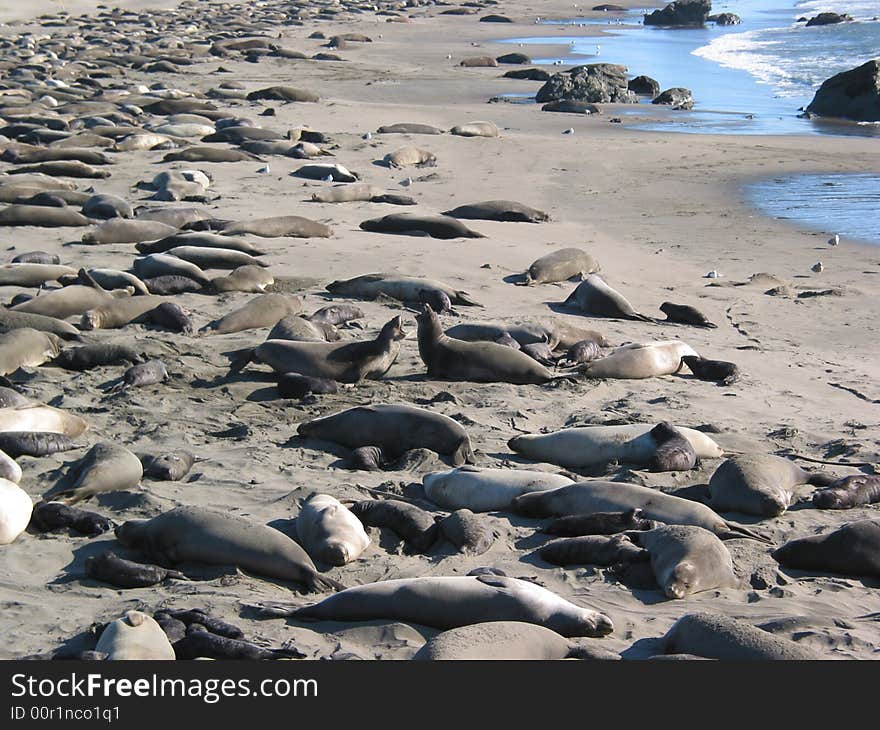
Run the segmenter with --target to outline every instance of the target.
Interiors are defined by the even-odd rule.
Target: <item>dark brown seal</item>
[[[874,476],[859,474],[845,477],[836,481],[824,488],[816,491],[812,496],[812,504],[819,509],[848,509],[859,506],[880,502],[880,476]],[[0,440],[0,448],[9,453],[2,445]]]
[[[186,450],[179,450],[156,455],[138,455],[144,469],[144,476],[163,481],[178,481],[188,474],[196,459],[195,455]]]
[[[33,509],[30,526],[39,531],[44,532],[62,529],[71,529],[89,536],[96,536],[108,531],[113,527],[112,521],[99,514],[87,511],[58,502],[39,502]]]
[[[365,526],[371,527],[388,528],[401,537],[405,542],[406,551],[414,553],[426,553],[437,540],[439,535],[439,524],[432,514],[414,505],[398,500],[367,500],[353,504],[349,508]]]
[[[0,450],[15,459],[23,455],[39,457],[82,447],[77,442],[62,433],[30,431],[10,431],[0,433]]]
[[[717,328],[717,325],[708,320],[709,319],[695,308],[688,305],[679,305],[669,302],[665,302],[658,308],[667,315],[667,322],[677,323],[709,328]]]
[[[101,343],[82,346],[63,350],[51,363],[69,370],[81,371],[108,365],[116,365],[126,363],[138,363],[143,361],[142,355],[129,346],[109,343]]]
[[[773,558],[786,567],[804,570],[837,573],[847,575],[880,577],[880,520],[864,520],[850,523],[832,532],[794,540],[787,543],[771,553]]]
[[[689,368],[696,378],[709,381],[716,381],[723,386],[727,386],[736,381],[739,377],[739,369],[735,363],[723,361],[711,360],[696,356],[683,356],[682,361]]]
[[[539,550],[539,554],[542,559],[555,565],[590,564],[604,566],[610,566],[620,563],[645,562],[651,559],[648,551],[635,545],[626,535],[619,534],[613,536],[593,535],[565,538],[548,543]]]
[[[302,375],[298,373],[285,373],[280,376],[277,387],[279,394],[282,398],[302,398],[309,394],[333,394],[338,392],[338,383],[333,380]]]
[[[682,433],[671,424],[667,422],[662,422],[653,428],[650,433],[657,444],[657,449],[649,463],[649,468],[653,471],[683,471],[692,469],[696,463],[696,453],[694,447]]]
[[[661,524],[656,521],[643,518],[641,509],[633,509],[623,512],[602,512],[573,515],[557,518],[542,528],[542,532],[555,535],[569,537],[588,535],[610,535],[626,531],[639,530],[643,531],[653,529]]]
[[[85,565],[85,572],[88,577],[122,588],[135,588],[151,586],[169,579],[184,580],[189,580],[184,574],[155,565],[139,563],[121,558],[111,551],[87,558]]]

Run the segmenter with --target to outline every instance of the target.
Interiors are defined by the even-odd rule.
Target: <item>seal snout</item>
[[[597,613],[591,623],[592,632],[591,635],[598,637],[605,636],[612,633],[614,629],[613,622],[610,617],[600,613]]]
[[[325,561],[329,564],[336,567],[342,566],[349,562],[350,556],[348,548],[344,543],[332,542],[327,545],[323,556]]]

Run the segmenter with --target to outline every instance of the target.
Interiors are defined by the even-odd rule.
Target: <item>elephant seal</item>
[[[269,264],[249,254],[231,249],[219,248],[197,247],[180,246],[168,250],[167,254],[194,264],[203,270],[208,269],[224,269],[233,270],[241,266],[250,265],[267,268]]]
[[[29,251],[16,255],[11,261],[11,263],[30,263],[56,265],[60,265],[60,256],[43,251]]]
[[[189,581],[189,579],[182,573],[159,566],[139,563],[121,558],[111,551],[88,557],[85,563],[85,575],[91,578],[122,588],[135,588],[152,586],[168,579]]]
[[[507,444],[510,449],[530,459],[575,469],[606,464],[613,461],[635,464],[649,465],[655,457],[661,442],[656,438],[652,424],[632,424],[617,426],[591,426],[567,428],[547,434],[527,434],[514,437]],[[692,446],[698,459],[717,458],[723,455],[721,448],[706,434],[689,428],[676,427]]]
[[[91,282],[95,282],[102,288],[106,290],[121,289],[131,286],[136,294],[146,295],[150,293],[144,282],[131,273],[107,268],[82,269],[87,276],[82,276],[79,272],[75,275],[64,275],[58,281],[63,285],[78,284],[91,285]]]
[[[237,221],[228,224],[221,229],[221,235],[233,235],[248,234],[271,238],[282,237],[305,238],[329,238],[332,234],[332,230],[328,225],[299,216],[289,215],[264,218],[255,220]]]
[[[161,565],[185,562],[205,563],[211,565],[234,565],[256,574],[304,584],[309,590],[340,589],[339,583],[319,574],[308,554],[295,542],[279,531],[239,516],[202,507],[186,506],[176,508],[148,520],[131,520],[116,528],[116,537],[123,546],[139,549]]]
[[[150,294],[161,296],[168,296],[182,293],[193,292],[200,292],[204,290],[203,285],[189,277],[177,275],[164,275],[159,277],[146,278],[143,282]]]
[[[358,306],[343,304],[341,305],[332,305],[320,308],[307,317],[311,323],[326,324],[335,326],[344,324],[350,321],[364,318],[365,314]]]
[[[113,290],[109,292],[89,286],[71,285],[42,294],[10,308],[10,311],[36,314],[61,319],[82,314],[87,311],[110,301],[130,297],[131,293],[130,289]]]
[[[525,494],[514,499],[511,508],[515,513],[530,517],[557,517],[636,509],[640,509],[645,518],[662,522],[668,525],[694,525],[709,530],[724,539],[747,537],[765,542],[769,541],[746,528],[726,521],[706,505],[664,493],[658,490],[629,483],[594,480],[582,482],[554,489]]]
[[[580,372],[591,378],[640,379],[674,374],[680,372],[684,365],[683,357],[698,355],[688,344],[678,340],[668,340],[648,343],[634,343],[618,347],[606,356],[590,362],[580,367]]]
[[[351,505],[348,509],[366,526],[390,529],[404,540],[407,552],[416,553],[426,553],[439,538],[439,524],[432,514],[412,504],[398,500],[366,500]]]
[[[36,404],[30,404],[22,406],[0,408],[0,432],[12,432],[26,431],[60,433],[75,439],[89,428],[88,423],[82,418],[72,413],[46,405]]]
[[[370,201],[374,198],[384,194],[383,189],[363,183],[348,183],[321,189],[311,193],[310,200],[314,202],[333,203],[363,201]]]
[[[8,263],[0,265],[0,286],[38,287],[50,281],[56,281],[66,275],[76,275],[77,270],[68,266],[57,264],[29,263]]]
[[[716,469],[709,481],[710,504],[715,510],[725,512],[729,511],[762,517],[774,517],[783,513],[795,500],[795,486],[807,484],[826,486],[835,479],[825,473],[809,473],[788,459],[772,455],[743,454],[730,457]]]
[[[69,472],[70,478],[75,480],[70,488],[51,494],[52,501],[58,501],[68,505],[72,505],[102,493],[110,491],[134,489],[138,486],[143,475],[143,469],[139,458],[124,447],[109,443],[99,443],[92,447],[87,453]]]
[[[101,329],[113,329],[120,328],[139,320],[166,300],[162,297],[153,295],[141,295],[141,296],[109,300],[103,304],[88,310],[81,315],[80,328],[85,331]]]
[[[314,103],[319,102],[319,96],[313,92],[306,90],[302,90],[287,86],[273,86],[256,90],[248,94],[246,98],[250,101],[259,100],[274,100],[287,102]]]
[[[492,138],[499,137],[500,133],[498,128],[493,122],[480,121],[476,121],[465,124],[455,126],[450,129],[450,134],[457,136],[470,137],[488,137]]]
[[[156,241],[148,241],[137,244],[136,248],[140,253],[148,255],[165,253],[174,248],[182,246],[190,247],[224,248],[242,252],[255,256],[260,256],[266,254],[263,250],[256,246],[247,239],[229,234],[220,234],[201,231],[178,231]]]
[[[169,378],[167,367],[161,360],[151,359],[144,362],[136,364],[126,369],[119,381],[107,390],[112,393],[119,392],[134,387],[143,387],[164,382]]]
[[[296,528],[298,541],[313,560],[335,566],[342,566],[358,558],[371,542],[360,521],[341,503],[332,496],[324,494],[316,494],[305,501],[296,519]]]
[[[337,280],[325,286],[328,292],[341,296],[375,299],[383,295],[403,302],[419,302],[421,291],[437,291],[446,294],[452,303],[458,305],[481,306],[466,292],[457,290],[442,282],[416,277],[402,276],[392,273],[376,273],[361,276],[346,280]]]
[[[383,164],[390,168],[394,168],[398,169],[409,166],[416,166],[418,167],[435,165],[437,161],[436,155],[427,150],[407,145],[385,155],[382,160]]]
[[[448,471],[431,473],[423,476],[423,486],[425,494],[430,501],[440,506],[455,510],[466,508],[474,512],[507,511],[515,498],[523,494],[574,484],[572,480],[562,475],[530,470],[480,468],[472,466],[464,466]]]
[[[208,286],[216,293],[235,291],[258,293],[263,293],[267,287],[274,283],[274,277],[267,270],[257,266],[245,265],[237,268],[227,276],[213,278]]]
[[[0,307],[0,330],[9,330],[21,328],[29,328],[54,334],[66,340],[77,340],[82,339],[79,330],[73,325],[61,319],[34,313],[11,311]]]
[[[529,285],[534,284],[562,282],[577,277],[585,277],[601,269],[598,263],[589,253],[577,248],[563,248],[546,255],[533,262],[525,274],[523,284]]]
[[[496,341],[506,333],[518,342],[520,346],[533,343],[546,343],[550,348],[569,347],[582,340],[589,339],[604,347],[609,344],[605,336],[594,330],[577,327],[563,321],[554,319],[544,319],[536,321],[518,321],[491,323],[471,323],[456,325],[446,330],[446,334],[452,338],[470,341]]]
[[[235,639],[242,639],[244,635],[241,629],[234,625],[209,615],[201,609],[166,609],[155,612],[154,617],[159,620],[160,614],[164,614],[163,618],[167,618],[180,622],[187,630],[194,624],[198,624],[215,635]]]
[[[301,297],[274,293],[270,293],[254,297],[241,307],[206,325],[199,330],[200,333],[212,332],[218,334],[228,334],[252,329],[275,326],[282,318],[297,314],[301,311],[303,302]]]
[[[643,530],[650,530],[660,526],[660,522],[642,518],[642,509],[631,509],[624,512],[611,512],[573,515],[557,518],[551,521],[540,530],[545,533],[565,537],[576,537],[590,535],[611,535],[627,531]]]
[[[59,208],[31,205],[24,205],[14,204],[0,210],[0,226],[70,227],[79,227],[91,225],[91,220],[80,213],[69,208]]]
[[[81,208],[82,214],[92,219],[132,218],[134,214],[131,204],[117,196],[109,194],[96,194],[87,199]]]
[[[448,457],[456,467],[464,463],[472,463],[475,457],[467,432],[459,423],[447,416],[424,409],[402,404],[377,404],[348,409],[332,415],[300,423],[296,431],[300,436],[330,441],[354,449],[363,446],[377,446],[394,458],[412,449],[423,448]]]
[[[440,531],[444,538],[454,545],[459,552],[468,555],[479,555],[484,553],[491,547],[495,540],[495,533],[478,517],[472,511],[460,508],[439,522]]]
[[[131,610],[126,612],[125,616],[108,624],[103,631],[94,650],[105,655],[107,660],[175,660],[175,653],[163,630],[153,618],[139,611]]]
[[[33,504],[29,495],[15,483],[5,478],[0,478],[0,545],[7,545],[12,543],[27,527],[31,519]]]
[[[675,524],[661,526],[649,531],[636,531],[625,533],[634,544],[646,549],[650,554],[651,566],[658,584],[669,599],[682,599],[695,593],[713,589],[731,587],[742,587],[733,570],[733,563],[728,550],[715,533],[699,526]]]
[[[683,362],[690,370],[697,379],[711,381],[718,381],[719,385],[726,386],[730,385],[738,379],[740,374],[738,366],[731,362],[706,359],[699,356],[686,356],[681,357]]]
[[[138,455],[142,464],[144,476],[163,481],[178,481],[188,474],[196,460],[195,455],[186,450],[179,450],[156,455]]]
[[[515,201],[501,200],[492,200],[471,204],[463,205],[442,213],[444,215],[462,219],[469,219],[488,220],[504,222],[525,222],[538,223],[550,220],[550,216],[545,212]]]
[[[470,57],[462,60],[459,65],[463,67],[497,67],[498,63],[493,56],[479,56],[477,57]]]
[[[30,401],[13,387],[9,387],[0,385],[0,408],[14,408],[14,407],[30,405]],[[14,385],[10,381],[3,379],[10,386]]]
[[[428,305],[423,305],[421,313],[417,315],[419,355],[426,366],[428,376],[477,382],[505,382],[515,384],[544,384],[556,378],[547,368],[520,351],[492,342],[469,342],[451,338],[443,332],[438,315]]]
[[[191,320],[187,313],[177,304],[173,302],[163,302],[154,309],[151,310],[144,315],[144,321],[176,332],[193,333],[193,325]]]
[[[293,176],[315,180],[324,180],[329,178],[332,182],[349,183],[357,182],[360,178],[358,174],[349,170],[341,164],[321,163],[310,163],[302,166],[289,174]]]
[[[338,392],[338,386],[336,381],[302,375],[298,373],[284,373],[279,378],[277,386],[279,395],[283,398],[302,398],[311,393],[316,394],[334,394]]]
[[[58,355],[62,346],[62,341],[57,335],[28,328],[20,328],[0,333],[0,375],[8,375],[24,367],[36,367],[50,360]]]
[[[300,658],[304,656],[298,649],[269,649],[241,639],[237,639],[215,634],[199,623],[194,622],[187,628],[184,636],[176,641],[173,646],[178,659],[255,660],[270,660],[286,658]]]
[[[653,428],[650,434],[658,445],[657,450],[649,462],[648,467],[653,471],[685,471],[694,468],[697,458],[695,448],[685,436],[676,428],[667,422],[662,422]]]
[[[772,557],[785,567],[808,571],[816,571],[858,576],[880,577],[880,520],[862,520],[847,524],[831,532],[790,541],[771,553]]]
[[[52,177],[69,177],[91,179],[105,179],[111,176],[110,172],[76,160],[57,160],[24,165],[8,171],[7,174],[23,174],[36,173],[48,175]]]
[[[396,124],[381,126],[377,129],[377,133],[382,134],[418,134],[439,135],[445,132],[441,129],[430,125],[417,123],[396,123]]]
[[[599,343],[594,340],[586,339],[578,342],[571,346],[563,357],[559,359],[557,364],[563,366],[575,366],[591,362],[601,357],[601,352]]]
[[[427,641],[412,658],[417,661],[464,660],[538,660],[583,659],[620,659],[619,655],[603,649],[573,642],[542,626],[518,621],[488,621],[451,629],[441,633]]]
[[[13,457],[12,457],[4,451],[0,450],[0,477],[17,484],[20,483],[22,476],[22,470]]]
[[[553,541],[540,548],[538,552],[541,559],[552,564],[561,566],[570,565],[587,564],[603,566],[610,566],[622,563],[647,562],[650,558],[648,551],[634,544],[627,535],[618,534],[613,536],[593,535],[565,538]]]
[[[0,450],[13,458],[17,458],[23,455],[40,457],[81,447],[68,437],[60,433],[23,431],[19,432],[12,431],[8,432],[0,432]]]
[[[176,227],[157,221],[130,219],[111,219],[98,225],[93,229],[84,233],[81,240],[84,244],[136,243],[157,240],[173,234],[177,231]]]
[[[102,515],[66,505],[60,502],[50,501],[44,501],[34,505],[30,526],[41,532],[46,532],[61,529],[70,529],[88,536],[97,536],[110,530],[113,526],[112,521]]]
[[[817,490],[812,496],[812,504],[819,509],[846,509],[880,502],[880,477],[860,474],[849,476],[836,480],[824,488]],[[0,448],[3,448],[1,440]]]
[[[109,343],[99,343],[81,346],[64,350],[55,357],[52,364],[69,370],[82,371],[104,366],[143,362],[143,355],[128,345]]]
[[[443,629],[449,629],[487,621],[521,621],[546,627],[564,636],[603,636],[613,632],[613,623],[606,615],[573,604],[545,588],[524,580],[494,575],[427,577],[385,580],[349,588],[313,605],[293,609],[277,606],[263,606],[263,615],[301,619],[347,621],[394,620]]]
[[[455,218],[443,215],[423,215],[411,213],[398,213],[386,215],[380,218],[365,220],[358,226],[363,230],[371,232],[425,236],[445,240],[459,238],[485,238],[484,235],[470,229]]]
[[[587,315],[644,321],[650,322],[654,320],[637,312],[624,296],[609,286],[598,274],[589,274],[578,286],[565,301],[562,305],[576,309]]]
[[[166,253],[154,253],[135,259],[132,268],[133,272],[143,280],[156,277],[167,276],[185,276],[195,281],[204,287],[210,285],[210,279],[201,268],[192,263]]]
[[[374,340],[347,342],[307,342],[283,340],[267,340],[251,350],[247,350],[231,364],[230,373],[238,372],[250,362],[266,363],[280,374],[295,373],[309,377],[348,383],[357,383],[365,379],[380,379],[396,361],[400,350],[400,342],[407,336],[398,315],[387,322]]]
[[[737,661],[772,660],[808,660],[820,658],[813,650],[758,628],[751,622],[721,614],[701,613],[691,613],[683,616],[675,622],[663,638],[664,650],[667,654],[688,653],[707,658]]]
[[[709,328],[718,328],[706,316],[693,307],[686,305],[677,305],[670,302],[665,302],[658,308],[666,314],[667,322],[677,323]]]
[[[235,149],[223,149],[205,146],[193,146],[185,149],[168,153],[163,158],[163,162],[181,161],[190,162],[210,162],[215,163],[249,161],[262,161],[260,157],[251,153]]]

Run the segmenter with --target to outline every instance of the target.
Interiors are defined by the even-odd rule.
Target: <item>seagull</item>
[[[835,246],[839,245],[840,239],[839,234],[835,234],[833,237],[828,240],[828,244],[831,246]]]
[[[575,131],[574,128],[568,128],[561,133],[566,134],[574,134]]]
[[[269,165],[267,165],[257,170],[257,173],[262,174],[268,174],[270,173],[270,169]]]
[[[447,61],[448,60],[452,59],[452,54],[447,54],[446,59],[447,57]]]
[[[601,46],[598,43],[596,46],[596,54],[594,55],[600,55]]]
[[[717,271],[718,270],[711,270],[706,274],[704,278],[709,278],[713,279],[718,278],[721,276]]]
[[[365,140],[371,140],[372,138],[372,134],[371,132],[367,132],[361,137]]]
[[[824,267],[821,261],[814,264],[811,268],[811,270],[816,273],[821,273],[824,269]]]
[[[413,182],[412,178],[408,177],[400,182],[400,185],[406,187],[411,186]]]

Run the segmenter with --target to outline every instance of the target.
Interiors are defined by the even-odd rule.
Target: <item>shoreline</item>
[[[368,499],[377,487],[429,507],[419,486],[425,473],[450,468],[438,458],[408,470],[348,471],[339,466],[348,451],[296,437],[298,423],[358,405],[395,402],[418,404],[465,424],[480,467],[561,470],[513,455],[506,444],[513,435],[616,420],[705,427],[728,452],[793,453],[876,463],[880,460],[876,404],[878,375],[874,306],[880,291],[877,246],[849,240],[829,249],[822,233],[806,234],[786,222],[759,215],[742,198],[743,181],[756,177],[821,172],[872,172],[880,168],[876,141],[852,137],[693,135],[637,131],[631,118],[612,124],[622,107],[610,104],[597,116],[549,113],[515,104],[486,104],[505,67],[463,68],[460,59],[496,52],[498,27],[471,16],[442,16],[431,6],[407,9],[407,24],[364,13],[278,28],[283,46],[311,55],[328,49],[312,33],[362,32],[374,40],[336,50],[345,61],[212,57],[172,74],[125,69],[125,86],[158,83],[201,95],[232,79],[249,91],[280,83],[318,92],[318,104],[213,100],[225,111],[281,132],[305,125],[327,135],[331,158],[387,192],[410,194],[418,203],[408,210],[371,202],[328,204],[309,201],[316,183],[289,176],[304,161],[282,156],[228,163],[165,163],[163,149],[118,153],[109,179],[79,182],[144,205],[137,183],[167,169],[205,168],[214,176],[208,205],[194,204],[221,219],[238,220],[289,214],[329,223],[334,235],[325,239],[256,239],[275,278],[305,299],[305,313],[339,300],[324,289],[328,282],[383,270],[430,277],[466,291],[481,304],[444,318],[443,325],[553,316],[575,326],[597,328],[615,345],[680,338],[706,357],[736,362],[744,376],[730,388],[676,374],[642,380],[581,380],[546,386],[461,382],[429,378],[417,349],[412,310],[392,301],[351,301],[365,312],[362,326],[340,329],[343,340],[370,338],[396,314],[410,333],[388,375],[327,396],[279,400],[269,368],[255,364],[231,379],[226,354],[263,342],[269,328],[190,337],[137,325],[85,334],[89,342],[130,342],[169,363],[170,381],[109,399],[102,388],[120,367],[73,373],[41,365],[27,384],[33,401],[58,403],[90,420],[89,445],[106,439],[141,452],[186,447],[202,459],[182,482],[147,481],[138,489],[102,494],[83,506],[121,521],[154,516],[183,503],[209,506],[290,530],[301,500],[314,490],[353,500]],[[809,630],[785,628],[778,634],[832,658],[870,658],[880,646],[875,626],[856,617],[880,611],[877,589],[855,578],[799,573],[778,567],[763,544],[738,539],[726,543],[744,586],[700,593],[685,601],[666,600],[656,589],[632,590],[602,567],[549,565],[536,557],[538,521],[493,511],[479,516],[497,536],[487,553],[467,556],[444,542],[430,556],[406,554],[386,529],[370,528],[372,543],[359,559],[325,574],[349,586],[398,577],[463,575],[485,565],[534,580],[571,601],[609,614],[616,628],[600,645],[618,653],[663,634],[683,613],[710,609],[757,624],[775,618],[809,616]],[[1,549],[0,600],[4,605],[2,659],[86,645],[91,624],[112,620],[133,606],[207,609],[268,646],[291,642],[309,658],[408,659],[437,630],[394,621],[303,623],[256,619],[240,610],[243,602],[314,600],[286,583],[235,570],[195,581],[121,590],[82,577],[87,556],[118,545],[110,535],[25,534]],[[556,248],[580,246],[600,262],[602,276],[642,312],[656,317],[663,301],[696,305],[718,329],[555,313],[548,304],[564,301],[577,282],[519,287],[504,280]],[[550,214],[549,223],[466,222],[486,238],[445,240],[368,233],[361,222],[403,210],[433,213],[491,198],[520,201]],[[133,261],[133,245],[71,246],[81,230],[5,229],[13,253],[40,248],[73,265],[126,269]],[[798,508],[768,520],[731,516],[765,532],[775,544],[878,515],[876,506],[841,512]],[[692,471],[657,473],[615,465],[606,476],[668,491],[707,483],[721,459],[707,459]],[[501,129],[499,138],[381,135],[377,127],[398,122],[423,122],[444,129],[475,120],[491,120]],[[188,293],[173,298],[193,314],[197,328],[248,302],[255,295],[237,292],[218,296]],[[22,486],[35,501],[57,482],[54,471],[84,450],[22,460]],[[526,30],[535,14],[563,13],[570,3],[507,0],[487,11],[518,19],[505,30]],[[425,148],[437,155],[436,167],[393,170],[375,163],[405,143]],[[789,287],[771,297],[759,286],[726,287],[760,272],[772,272]],[[836,293],[799,299],[797,286]],[[538,89],[538,83],[507,80],[512,90]],[[242,8],[242,28],[255,27],[249,8]],[[21,288],[3,286],[0,295],[5,303]],[[723,274],[715,288],[705,276],[712,269]],[[809,268],[821,257],[827,270],[814,275]],[[845,632],[833,623],[839,618],[852,624]]]

